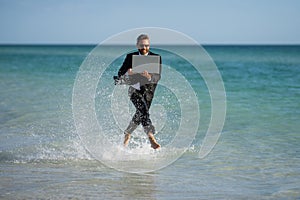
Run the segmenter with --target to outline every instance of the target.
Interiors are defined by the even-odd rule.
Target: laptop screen
[[[159,56],[151,55],[146,56],[140,55],[133,55],[132,62],[132,71],[135,73],[141,73],[144,71],[148,71],[149,73],[160,74],[161,72],[160,58]]]

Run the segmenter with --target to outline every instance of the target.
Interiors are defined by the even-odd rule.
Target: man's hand
[[[148,71],[145,71],[140,74],[145,77],[149,80],[151,80],[151,74],[148,73]]]
[[[129,68],[127,71],[128,75],[133,75],[132,68]]]

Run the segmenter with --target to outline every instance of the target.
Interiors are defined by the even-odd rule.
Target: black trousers
[[[142,124],[143,127],[146,134],[150,132],[154,134],[155,134],[155,129],[151,121],[149,111],[152,101],[154,94],[154,90],[142,89],[144,90],[136,90],[135,88],[131,87],[130,87],[128,93],[131,101],[135,107],[136,111],[129,125],[125,131],[125,133],[131,133],[136,129],[138,125]]]

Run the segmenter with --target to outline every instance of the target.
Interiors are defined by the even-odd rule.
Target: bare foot
[[[124,147],[127,147],[131,136],[130,133],[126,133],[124,139]]]
[[[149,140],[151,144],[151,146],[153,149],[157,149],[160,148],[160,144],[158,144],[153,134],[152,133],[148,133]]]

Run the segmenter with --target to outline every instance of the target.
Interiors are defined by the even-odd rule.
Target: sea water
[[[128,173],[111,168],[96,159],[82,142],[74,124],[72,108],[72,96],[76,76],[84,60],[95,46],[7,45],[1,45],[0,51],[0,198],[5,199],[65,199],[69,198],[88,199],[246,199],[300,199],[300,123],[300,46],[203,46],[216,64],[222,77],[226,93],[226,120],[220,137],[212,152],[201,160],[198,156],[210,119],[210,96],[204,80],[189,67],[189,63],[158,48],[153,50],[162,55],[163,63],[179,71],[190,83],[197,96],[201,113],[198,131],[192,143],[178,160],[162,169],[147,173]],[[172,131],[180,127],[180,103],[167,88],[158,86],[151,110],[152,121],[159,131],[157,138],[164,148],[174,137]],[[112,79],[107,78],[99,82],[95,97],[95,108],[99,122],[105,124],[105,137],[114,145],[121,146],[123,137],[122,130],[108,132],[108,129],[117,125],[111,118],[105,119],[101,113],[105,111],[106,102],[102,102],[114,87]],[[140,153],[143,159],[156,159],[150,155],[158,153],[151,150],[141,127],[135,133],[126,153]],[[106,72],[108,78],[117,71],[125,57],[123,56],[117,58]],[[107,159],[122,163],[119,155],[109,155]],[[178,46],[178,48],[187,48],[194,57],[193,48]],[[129,107],[129,112],[134,112],[133,106]],[[161,78],[170,78],[166,73]],[[114,56],[113,49],[108,56]],[[95,133],[95,138],[102,134]],[[160,123],[168,125],[160,127]],[[127,95],[125,91],[124,96],[126,101]]]

